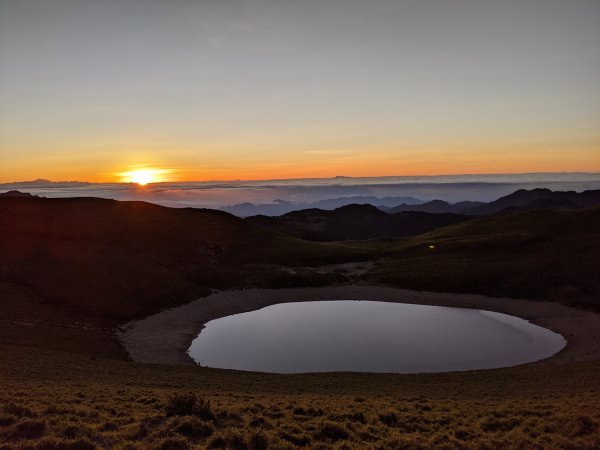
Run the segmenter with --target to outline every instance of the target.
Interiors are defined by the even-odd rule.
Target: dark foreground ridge
[[[141,202],[123,202],[92,198],[51,199],[2,197],[0,201],[0,281],[32,290],[47,303],[64,306],[89,315],[114,320],[128,320],[206,295],[213,289],[299,287],[349,283],[381,283],[406,288],[554,300],[599,311],[600,283],[597,269],[600,265],[600,208],[559,211],[537,210],[470,220],[462,216],[409,214],[407,222],[413,226],[429,228],[444,222],[461,222],[423,234],[397,239],[343,242],[309,242],[261,226],[258,219],[245,220],[220,211],[201,209],[174,209]],[[367,206],[348,206],[333,212],[322,231],[342,238],[351,232],[387,237],[387,232],[373,224],[374,220],[397,218]],[[293,212],[294,224],[322,216],[320,211]],[[358,272],[336,265],[369,261],[368,267]]]
[[[124,322],[208,295],[212,289],[289,287],[360,284],[384,284],[408,288],[551,300],[599,311],[600,208],[560,211],[536,210],[470,220],[414,236],[395,239],[318,243],[298,239],[219,211],[166,208],[141,202],[122,202],[89,198],[59,199],[1,197],[0,202],[0,449],[176,449],[213,448],[245,449],[342,448],[354,449],[597,448],[600,444],[599,361],[527,366],[497,370],[424,375],[312,374],[286,376],[133,363],[114,336]]]
[[[312,266],[365,259],[370,256],[364,251],[337,244],[310,243],[268,230],[221,211],[201,209],[174,209],[143,202],[124,202],[94,198],[47,199],[43,198],[0,198],[0,247],[1,259],[0,280],[33,288],[49,302],[64,305],[94,315],[119,319],[127,319],[145,314],[207,294],[213,288],[242,287],[277,274],[276,267],[289,265]]]

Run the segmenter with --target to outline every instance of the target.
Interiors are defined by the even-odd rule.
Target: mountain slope
[[[197,298],[216,288],[313,286],[347,281],[391,284],[408,288],[556,300],[600,310],[600,208],[565,211],[532,211],[488,217],[454,224],[420,235],[385,241],[319,243],[300,240],[218,211],[167,208],[141,202],[121,202],[97,199],[0,198],[0,283],[7,292],[26,291],[26,297],[57,308],[66,308],[77,314],[110,321],[124,321]],[[374,208],[357,206],[326,214],[342,214],[332,230],[337,233],[355,222],[353,233],[369,233],[378,227],[380,218],[391,216]],[[366,275],[354,274],[340,275],[320,268],[326,265],[365,260],[374,261],[374,269]],[[310,211],[296,213],[304,220],[319,217],[323,213]]]
[[[471,215],[488,215],[502,213],[513,213],[521,211],[540,209],[563,210],[600,206],[600,190],[590,190],[581,192],[569,191],[552,191],[548,189],[538,188],[529,190],[521,189],[488,203],[465,201],[452,204],[442,200],[434,200],[417,205],[403,204],[393,207],[382,207],[381,209],[389,213],[412,211],[418,211],[434,213],[451,213]]]
[[[489,215],[504,212],[511,212],[532,209],[573,209],[600,206],[600,190],[588,190],[580,193],[573,191],[552,191],[548,189],[539,188],[530,190],[521,189],[513,193],[486,204],[469,208],[463,210],[463,213],[477,215]]]
[[[125,319],[183,302],[208,292],[208,288],[244,287],[249,277],[263,281],[278,271],[269,266],[288,265],[307,265],[352,260],[368,257],[338,245],[305,242],[265,229],[223,212],[211,210],[173,209],[142,202],[122,202],[91,198],[49,199],[0,197],[0,281],[31,288],[46,301],[92,315]]]
[[[386,246],[384,263],[371,274],[374,281],[412,288],[452,292],[466,292],[511,297],[555,300],[600,311],[600,207],[570,211],[539,210],[487,217],[446,227],[421,235],[408,238]]]
[[[437,228],[467,220],[471,217],[451,214],[431,214],[420,212],[412,212],[393,214],[388,214],[373,206],[365,204],[361,205],[353,204],[330,211],[311,209],[293,212],[277,217],[255,216],[246,219],[250,222],[300,238],[315,241],[332,241],[392,238],[418,234]]]
[[[342,197],[320,200],[312,202],[295,202],[276,199],[274,203],[262,204],[244,203],[222,207],[219,209],[241,217],[248,217],[257,215],[270,216],[278,216],[292,212],[307,209],[314,209],[331,210],[351,204],[368,204],[376,206],[380,206],[384,209],[402,203],[404,204],[417,205],[424,202],[412,197],[386,197],[380,198],[373,196],[351,196],[349,197]]]
[[[452,204],[442,200],[432,200],[418,205],[410,204],[401,204],[397,206],[389,208],[383,207],[381,209],[389,213],[410,212],[444,213],[460,213],[469,208],[485,205],[485,203],[481,202],[464,201]]]

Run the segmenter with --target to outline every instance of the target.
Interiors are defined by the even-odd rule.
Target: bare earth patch
[[[331,287],[283,289],[254,289],[218,292],[185,305],[158,313],[141,320],[128,323],[119,334],[119,338],[132,358],[138,362],[168,364],[196,364],[186,353],[192,341],[207,322],[221,317],[254,310],[278,303],[327,300],[367,300],[479,309],[503,313],[523,318],[533,323],[561,334],[567,341],[567,347],[552,357],[532,364],[564,363],[595,360],[600,359],[600,315],[551,302],[486,297],[481,295],[440,293],[399,289],[375,286],[335,286]]]

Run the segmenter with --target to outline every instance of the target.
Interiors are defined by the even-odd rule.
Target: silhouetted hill
[[[489,203],[465,201],[451,204],[442,200],[434,200],[417,205],[403,204],[393,207],[382,207],[381,209],[389,213],[412,211],[418,211],[434,213],[450,213],[472,215],[488,215],[500,213],[511,213],[535,209],[547,209],[558,210],[584,208],[600,205],[600,190],[590,190],[579,193],[572,191],[554,191],[540,188],[529,190],[522,189]]]
[[[277,216],[305,209],[316,209],[331,210],[351,204],[369,204],[375,206],[390,207],[396,205],[401,202],[407,204],[420,204],[422,201],[412,197],[386,197],[380,198],[373,196],[350,196],[321,200],[313,202],[296,202],[277,200],[271,204],[261,204],[245,203],[219,208],[222,210],[240,217],[247,217],[256,215]]]
[[[486,204],[482,202],[478,202],[464,201],[452,204],[442,200],[433,200],[418,205],[410,204],[403,204],[393,207],[383,207],[381,209],[389,213],[408,212],[446,213],[456,213],[454,214],[462,213],[464,210]]]
[[[246,220],[280,232],[304,239],[316,241],[331,241],[356,240],[399,237],[423,233],[447,225],[469,220],[469,216],[450,214],[432,214],[420,212],[412,212],[389,214],[371,205],[362,205],[352,204],[330,211],[318,209],[309,209],[293,212],[277,217],[255,216],[247,218]]]
[[[0,283],[27,291],[28,295],[54,307],[68,308],[91,317],[122,321],[188,301],[216,288],[313,286],[338,282],[377,282],[417,289],[470,292],[517,297],[552,299],[599,309],[600,287],[600,208],[563,211],[530,211],[461,222],[420,235],[401,238],[394,241],[308,242],[266,228],[253,223],[221,211],[167,208],[142,202],[122,202],[91,198],[52,199],[1,197],[0,202]],[[424,227],[430,218],[439,227],[438,215],[415,213],[389,215],[371,206],[352,205],[333,211],[308,210],[292,214],[286,227],[298,226],[305,233],[307,224],[330,239],[353,238],[380,235],[390,226]],[[373,271],[365,275],[341,274],[320,268],[325,265],[366,260],[376,261]],[[465,217],[449,217],[442,220],[459,221]]]
[[[33,195],[29,193],[25,193],[17,190],[12,190],[2,193],[0,193],[0,197],[20,197],[27,198],[34,197]]]
[[[453,225],[388,244],[385,250],[386,262],[374,273],[376,281],[404,287],[451,292],[467,292],[501,296],[555,300],[600,311],[600,207],[564,211],[538,210],[491,216]]]
[[[124,319],[183,302],[208,292],[208,288],[242,287],[248,284],[259,285],[281,275],[271,265],[306,265],[360,258],[354,250],[335,245],[305,242],[265,229],[224,212],[211,210],[168,208],[142,202],[122,202],[93,198],[76,198],[58,199],[1,197],[0,202],[0,281],[31,287],[47,301],[97,315]],[[320,280],[303,280],[298,275],[295,279],[274,281],[285,283],[312,283]]]
[[[487,215],[506,212],[522,211],[532,209],[552,209],[556,210],[565,209],[571,209],[591,207],[600,205],[600,190],[590,190],[579,193],[572,191],[553,191],[542,188],[529,190],[522,189],[489,203],[463,210],[464,214],[483,215]]]

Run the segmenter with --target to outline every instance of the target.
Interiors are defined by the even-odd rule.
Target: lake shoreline
[[[600,314],[580,310],[552,302],[490,297],[470,294],[456,294],[409,290],[378,286],[347,285],[310,288],[270,289],[256,289],[221,291],[182,306],[163,311],[140,320],[128,323],[116,334],[130,356],[135,362],[178,365],[197,365],[187,352],[191,344],[207,322],[222,317],[255,310],[278,303],[331,300],[364,300],[478,309],[497,312],[519,317],[560,334],[568,341],[566,347],[551,357],[530,364],[567,363],[600,359]]]

